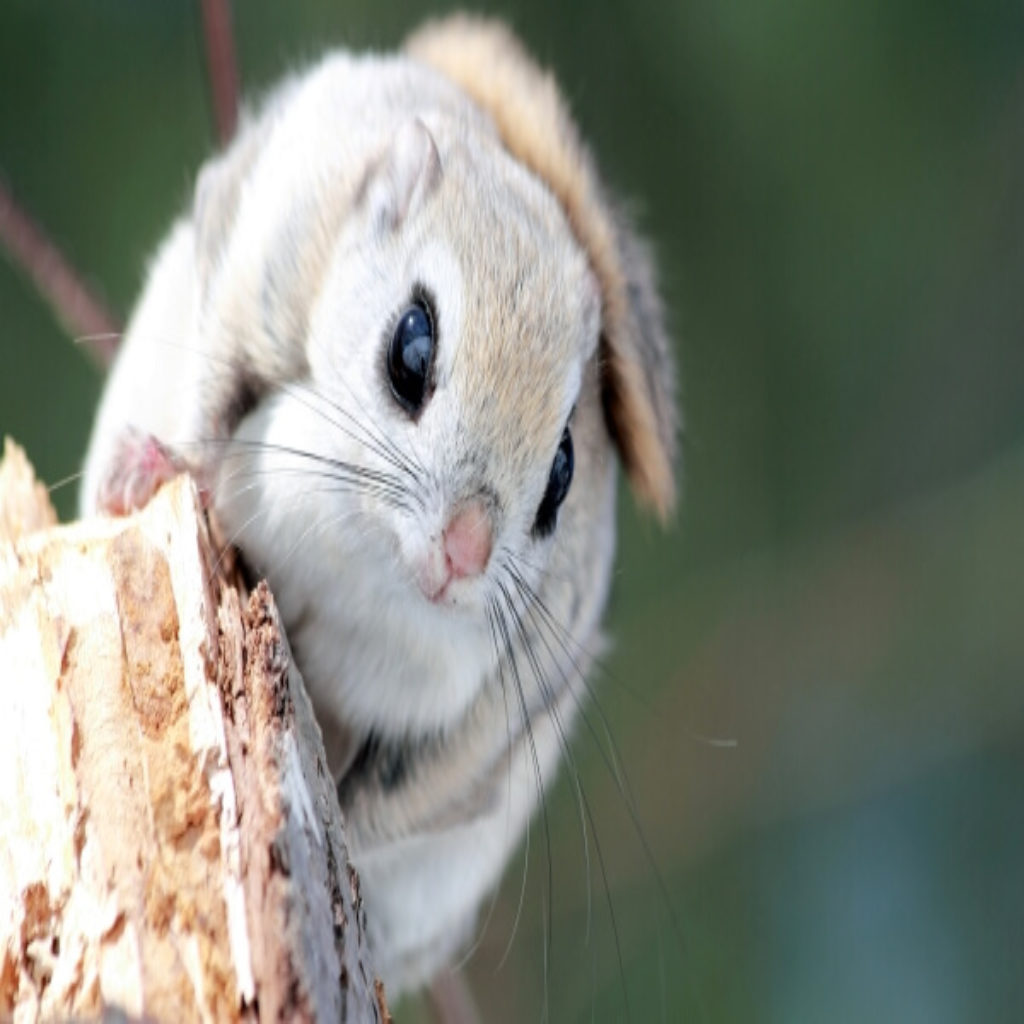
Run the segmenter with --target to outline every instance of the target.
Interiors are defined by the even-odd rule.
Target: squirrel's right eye
[[[554,528],[558,509],[566,497],[572,480],[574,468],[574,450],[570,431],[567,425],[565,429],[551,467],[547,487],[537,514],[533,528],[534,536],[540,538],[550,535]]]
[[[434,330],[433,319],[425,302],[415,301],[401,316],[395,328],[387,353],[387,369],[392,393],[403,408],[415,418],[424,403],[428,386],[434,351]]]

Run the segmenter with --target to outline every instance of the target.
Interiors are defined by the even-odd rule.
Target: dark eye
[[[543,537],[549,535],[555,527],[558,508],[566,497],[572,480],[574,467],[574,453],[570,430],[566,427],[553,461],[545,493],[538,510],[533,530],[534,536]]]
[[[425,399],[434,349],[434,332],[433,319],[425,303],[417,301],[403,313],[396,326],[387,352],[387,367],[392,393],[405,410],[414,416],[420,411]]]

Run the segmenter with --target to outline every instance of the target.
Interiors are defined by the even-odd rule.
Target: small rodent
[[[270,581],[337,774],[353,860],[359,871],[376,963],[391,994],[425,983],[468,942],[482,898],[497,882],[559,760],[561,739],[576,716],[608,592],[614,551],[616,452],[639,498],[664,516],[673,508],[676,417],[673,364],[650,257],[607,192],[554,83],[501,23],[458,16],[426,25],[394,56],[333,54],[275,90],[226,151],[202,168],[191,210],[175,225],[156,255],[100,406],[83,478],[82,510],[118,512],[141,504],[180,463],[195,472],[225,533],[253,572]]]

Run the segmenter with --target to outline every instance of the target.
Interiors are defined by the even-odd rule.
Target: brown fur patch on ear
[[[574,235],[588,255],[602,293],[601,364],[606,418],[636,496],[666,519],[675,504],[674,466],[676,425],[673,366],[650,257],[607,198],[591,158],[552,75],[536,65],[510,30],[500,22],[464,14],[426,24],[407,41],[406,51],[451,79],[493,118],[506,149],[545,183],[564,208]]]
[[[672,342],[666,328],[654,261],[647,245],[637,236],[621,209],[613,212],[619,252],[624,270],[627,300],[619,336],[602,347],[609,364],[602,378],[606,415],[614,430],[635,490],[666,520],[673,510],[675,499],[674,469],[679,428],[675,362]]]

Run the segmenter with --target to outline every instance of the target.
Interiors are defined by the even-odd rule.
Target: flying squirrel
[[[469,943],[482,901],[497,884],[557,766],[586,695],[614,560],[616,467],[620,462],[639,501],[666,519],[674,508],[677,419],[674,368],[651,256],[602,182],[554,79],[500,22],[459,15],[424,25],[396,55],[329,54],[273,91],[225,151],[202,167],[190,210],[174,225],[156,255],[101,402],[88,452],[81,496],[82,512],[122,513],[145,503],[162,481],[185,465],[198,480],[217,519],[253,575],[268,578],[324,735],[362,887],[374,960],[392,995],[424,984]]]

